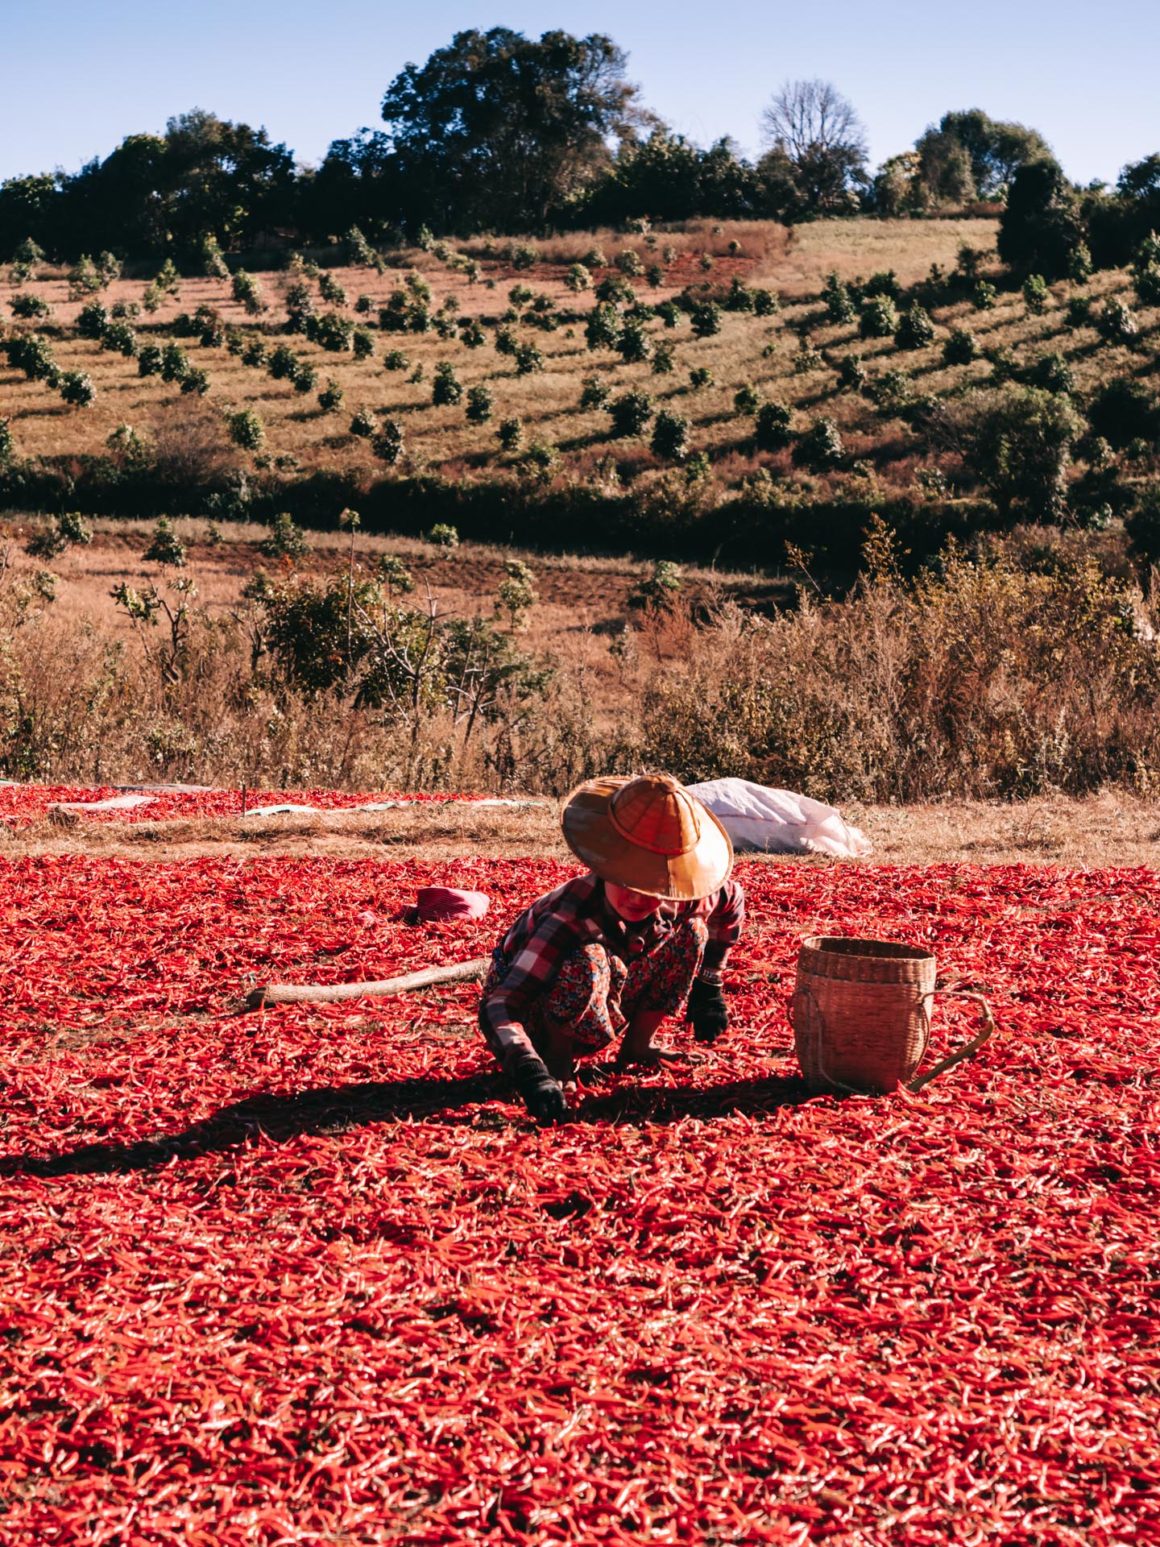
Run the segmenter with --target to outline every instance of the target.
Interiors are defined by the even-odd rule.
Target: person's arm
[[[706,919],[708,939],[700,973],[689,993],[687,1019],[693,1023],[695,1039],[707,1043],[715,1042],[728,1027],[728,1014],[722,984],[724,967],[730,949],[740,936],[744,924],[745,904],[743,888],[739,882],[730,879],[715,895]]]
[[[501,982],[484,998],[481,1010],[491,1042],[504,1068],[511,1077],[531,1113],[540,1122],[558,1121],[567,1115],[561,1084],[554,1080],[528,1036],[524,1023],[531,1004],[551,987],[565,955],[576,945],[571,909],[547,909],[526,941],[508,964]]]

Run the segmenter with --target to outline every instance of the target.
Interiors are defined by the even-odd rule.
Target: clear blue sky
[[[979,106],[996,118],[1013,118],[1040,129],[1074,180],[1114,179],[1123,163],[1160,150],[1160,0],[975,0],[951,5],[915,0],[831,0],[823,5],[773,0],[561,1],[551,6],[498,0],[385,3],[355,0],[201,0],[170,6],[159,0],[0,0],[0,177],[79,165],[110,152],[127,133],[162,130],[167,118],[195,106],[265,127],[305,162],[318,162],[330,141],[379,122],[379,102],[390,79],[409,61],[421,62],[460,29],[504,25],[535,36],[550,28],[608,33],[629,53],[629,76],[642,87],[644,103],[698,143],[731,134],[748,154],[760,149],[759,114],[774,90],[786,79],[818,76],[831,80],[852,101],[866,125],[873,162],[902,150],[947,109]]]

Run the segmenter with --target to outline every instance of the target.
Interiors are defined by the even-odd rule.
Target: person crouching
[[[652,1045],[656,1029],[684,1003],[698,1041],[714,1042],[727,1027],[728,1018],[721,982],[723,964],[744,923],[744,892],[732,879],[733,853],[730,838],[715,816],[672,776],[648,773],[639,777],[609,776],[587,781],[570,794],[563,811],[563,834],[572,852],[590,868],[539,899],[515,920],[495,948],[479,1009],[481,1031],[534,1118],[545,1124],[564,1120],[568,1113],[562,1083],[573,1077],[576,1059],[596,1055],[623,1033],[617,1063],[653,1062],[670,1055]]]

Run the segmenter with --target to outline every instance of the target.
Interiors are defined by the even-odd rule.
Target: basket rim
[[[811,935],[802,938],[800,950],[840,959],[856,958],[866,961],[891,961],[934,962],[935,954],[930,948],[905,941],[890,941],[867,937],[835,935]]]

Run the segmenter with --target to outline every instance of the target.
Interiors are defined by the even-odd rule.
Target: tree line
[[[1071,185],[1036,129],[994,120],[980,109],[948,112],[907,150],[872,171],[863,127],[853,106],[828,81],[788,81],[773,96],[762,117],[764,153],[750,161],[728,137],[700,147],[650,113],[627,74],[627,57],[609,36],[546,32],[538,39],[499,27],[459,33],[421,65],[410,64],[388,85],[381,104],[382,125],[333,142],[318,167],[300,166],[287,145],[272,142],[267,131],[198,109],[170,119],[163,134],[134,134],[78,170],[13,177],[0,185],[0,257],[39,252],[61,261],[104,250],[125,258],[168,256],[192,264],[210,243],[228,253],[266,246],[322,243],[356,225],[377,247],[432,235],[521,232],[697,218],[799,220],[860,212],[902,216],[989,205],[1005,207],[1006,261],[1050,275],[1065,272],[1077,244],[1088,246],[1097,265],[1126,262],[1148,230],[1160,225],[1160,154],[1125,168],[1115,188]]]

